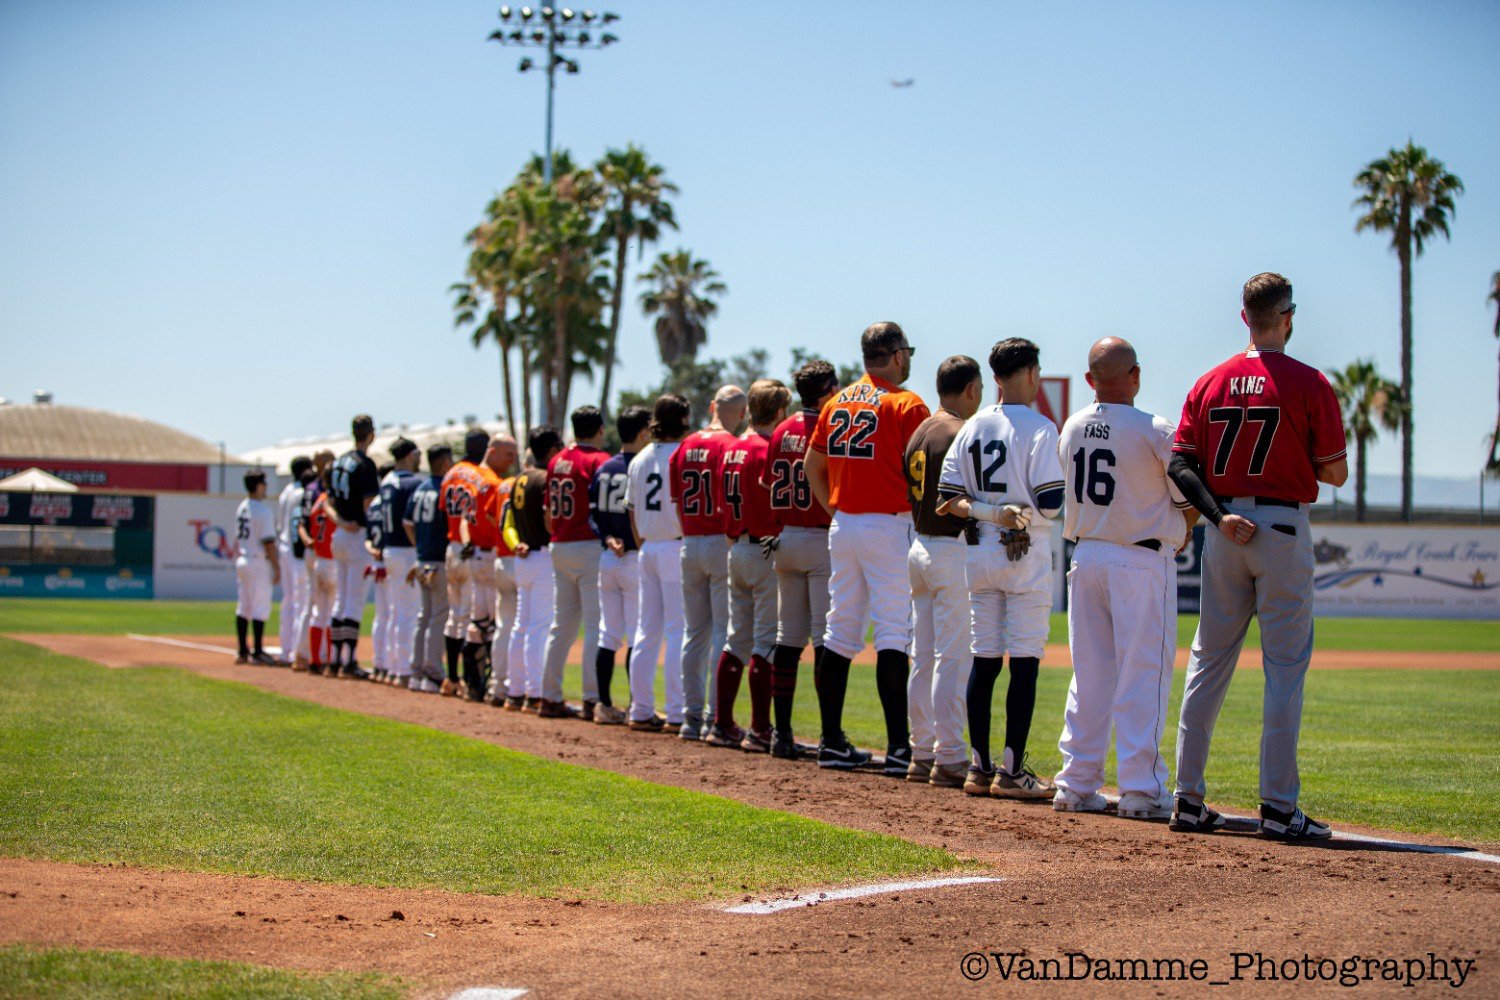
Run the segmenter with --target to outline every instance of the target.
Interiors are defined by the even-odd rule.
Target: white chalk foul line
[[[164,637],[128,633],[126,637],[130,639],[210,652],[233,654],[237,651],[232,647],[212,645],[181,640]]]
[[[825,902],[900,892],[982,883],[994,883],[1002,880],[994,877],[972,876],[945,878],[906,882],[889,882],[839,889],[816,891],[786,898],[741,904],[724,908],[723,913],[763,915],[795,908],[814,906]]]
[[[452,995],[451,1000],[514,1000],[527,994],[529,990],[522,988],[476,987],[466,989]]]
[[[1334,831],[1332,840],[1369,844],[1394,851],[1455,857],[1487,863],[1500,864],[1500,856],[1457,846],[1433,845],[1402,841],[1338,831]],[[1259,821],[1257,817],[1227,814],[1223,816],[1228,820],[1257,825]]]

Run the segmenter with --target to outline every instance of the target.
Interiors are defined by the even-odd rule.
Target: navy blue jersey
[[[627,472],[635,453],[622,452],[608,459],[596,472],[589,486],[590,515],[593,526],[602,543],[608,537],[620,538],[626,551],[637,549],[626,506]]]
[[[334,510],[341,520],[363,526],[367,525],[365,501],[379,493],[379,483],[375,464],[367,455],[357,450],[352,450],[340,456],[335,462],[331,471],[329,492]]]
[[[378,499],[383,525],[385,546],[389,548],[412,547],[402,526],[412,495],[422,482],[422,478],[413,472],[405,470],[393,470],[382,480]],[[375,515],[375,508],[372,503],[371,516]]]
[[[383,551],[386,544],[386,534],[385,523],[382,513],[383,509],[381,497],[377,495],[372,502],[368,512],[368,523],[366,527],[366,537],[370,544],[378,551]]]
[[[430,477],[423,480],[411,495],[405,513],[404,521],[413,525],[416,536],[416,555],[419,561],[443,563],[447,549],[447,515],[440,510],[440,477]]]

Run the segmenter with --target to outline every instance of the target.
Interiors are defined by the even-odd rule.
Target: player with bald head
[[[687,436],[669,458],[670,496],[678,508],[683,537],[681,582],[685,618],[681,666],[686,713],[678,737],[691,741],[707,738],[712,725],[717,692],[714,655],[725,647],[728,623],[728,561],[729,543],[722,477],[724,452],[736,441],[735,432],[745,415],[749,399],[739,386],[724,385],[716,393],[710,406],[710,422],[706,428]]]
[[[509,651],[517,604],[517,592],[514,569],[514,552],[499,528],[502,511],[516,483],[518,444],[512,435],[502,432],[492,436],[485,462],[501,480],[483,514],[496,524],[497,534],[493,563],[494,575],[494,624],[490,648],[490,673],[486,701],[498,707],[505,704],[510,662]]]
[[[1122,338],[1105,337],[1091,347],[1086,378],[1096,400],[1067,419],[1059,438],[1059,455],[1066,479],[1065,537],[1075,542],[1068,579],[1069,640],[1074,672],[1069,690],[1060,745],[1064,765],[1056,777],[1054,808],[1060,811],[1102,811],[1107,803],[1100,794],[1112,723],[1116,739],[1120,817],[1143,819],[1168,817],[1171,809],[1167,767],[1160,753],[1175,651],[1176,605],[1176,556],[1197,516],[1168,475],[1176,426],[1169,420],[1133,406],[1141,385],[1135,348]]]

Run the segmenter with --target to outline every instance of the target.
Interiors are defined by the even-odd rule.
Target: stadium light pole
[[[525,6],[516,8],[506,5],[498,10],[503,27],[490,33],[489,40],[511,45],[545,48],[546,57],[542,66],[528,56],[521,59],[517,69],[521,72],[544,71],[547,76],[546,118],[543,169],[543,181],[550,187],[552,179],[552,146],[555,73],[561,67],[569,74],[577,74],[580,68],[578,62],[560,53],[558,49],[603,49],[619,41],[618,36],[601,29],[619,20],[618,14],[544,6],[537,8]]]

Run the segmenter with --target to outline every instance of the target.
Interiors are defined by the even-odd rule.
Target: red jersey
[[[590,518],[589,487],[597,470],[610,458],[609,454],[593,446],[576,444],[555,455],[547,465],[547,488],[548,506],[551,517],[551,538],[553,543],[599,540]]]
[[[831,521],[829,513],[813,496],[804,471],[804,459],[809,439],[818,419],[818,411],[803,410],[782,421],[773,432],[768,445],[768,458],[761,479],[769,490],[772,511],[780,526],[827,527]]]
[[[669,483],[670,495],[678,509],[683,536],[722,535],[727,531],[721,481],[723,451],[738,440],[727,431],[721,429],[694,432],[685,438],[669,459]]]
[[[827,455],[830,502],[835,509],[853,514],[875,513],[910,514],[905,467],[905,447],[912,434],[931,413],[918,395],[884,379],[867,374],[842,391],[821,410],[809,447]]]
[[[1319,491],[1315,466],[1344,458],[1346,447],[1341,410],[1333,390],[1323,373],[1282,353],[1251,350],[1221,363],[1199,379],[1185,401],[1172,449],[1196,457],[1210,491],[1219,497],[1262,496],[1303,503],[1315,503]]]
[[[486,547],[483,533],[478,524],[478,517],[485,498],[484,494],[488,484],[475,464],[464,460],[455,463],[443,477],[439,486],[442,510],[448,519],[448,538],[450,542],[461,543],[460,522],[467,521],[470,527],[470,539],[476,547]],[[493,546],[494,542],[490,541],[487,546]]]
[[[736,538],[746,533],[758,538],[780,534],[780,525],[771,508],[771,491],[764,481],[770,439],[751,428],[725,448],[723,455],[723,491],[726,509],[726,534]]]
[[[308,516],[307,527],[308,534],[313,540],[313,551],[316,556],[327,559],[333,559],[334,555],[332,546],[334,534],[337,529],[328,507],[328,496],[325,492],[320,494]]]

